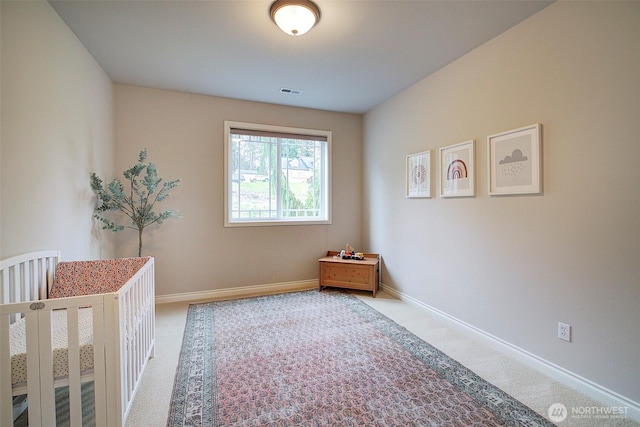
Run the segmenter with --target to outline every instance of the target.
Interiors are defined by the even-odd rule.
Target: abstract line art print
[[[494,135],[488,136],[490,171],[489,194],[494,195],[525,194],[541,193],[541,166],[540,155],[541,151],[540,136],[541,124],[535,124],[528,126]]]
[[[475,141],[471,140],[465,142],[445,147],[440,149],[440,193],[441,197],[466,197],[475,195]]]
[[[406,197],[411,198],[427,198],[431,197],[430,191],[431,187],[431,181],[430,177],[431,173],[431,151],[426,151],[406,156]]]

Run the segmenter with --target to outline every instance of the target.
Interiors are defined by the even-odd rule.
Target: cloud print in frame
[[[515,148],[510,155],[505,156],[504,159],[499,161],[497,177],[496,178],[498,186],[531,185],[531,164],[528,156],[523,155],[522,150],[518,148]],[[518,143],[517,139],[514,143]],[[523,142],[526,144],[527,140]]]
[[[526,127],[494,135],[488,137],[489,153],[490,180],[489,187],[491,195],[539,193],[541,189],[540,155],[541,151],[540,140],[540,124],[535,124]]]

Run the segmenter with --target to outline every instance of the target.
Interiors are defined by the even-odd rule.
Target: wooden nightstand
[[[379,278],[380,257],[379,254],[365,253],[363,260],[343,259],[339,257],[339,252],[329,251],[325,257],[319,259],[319,280],[318,289],[321,290],[323,286],[372,291],[374,298],[378,290]],[[333,255],[337,255],[336,259]]]

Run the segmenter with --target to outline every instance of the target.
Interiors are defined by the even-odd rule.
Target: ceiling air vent
[[[302,91],[301,90],[286,88],[281,88],[280,91],[282,93],[296,95],[301,95],[302,93]]]

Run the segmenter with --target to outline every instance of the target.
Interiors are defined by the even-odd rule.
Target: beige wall
[[[94,228],[92,194],[89,184],[89,172],[111,173],[113,161],[113,85],[108,77],[47,2],[2,2],[1,7],[1,154],[0,182],[1,186],[0,257],[4,258],[26,252],[47,249],[61,249],[65,260],[107,257],[114,255],[111,236],[103,236]]]
[[[317,278],[317,259],[329,249],[341,249],[347,242],[359,248],[362,238],[361,216],[362,212],[361,185],[362,169],[362,116],[295,108],[121,85],[116,85],[115,95],[116,139],[116,170],[122,171],[134,164],[141,149],[147,147],[150,161],[155,163],[164,179],[182,179],[182,183],[160,206],[162,210],[170,208],[179,210],[184,218],[167,220],[162,226],[148,228],[143,245],[143,253],[156,257],[156,294],[161,295],[298,281]],[[332,131],[333,221],[331,225],[223,228],[223,126],[225,120],[258,123]],[[134,256],[137,250],[137,234],[126,229],[117,236],[118,256]]]
[[[640,403],[640,169],[637,164],[640,157],[640,2],[558,2],[367,113],[364,120],[365,246],[384,255],[383,283],[484,331]],[[544,195],[492,198],[488,196],[486,136],[538,122],[543,124]],[[438,148],[471,139],[476,139],[477,197],[458,199],[405,199],[404,194],[405,154],[433,149],[433,192],[438,192]],[[573,325],[573,342],[568,343],[555,338],[558,320]]]

